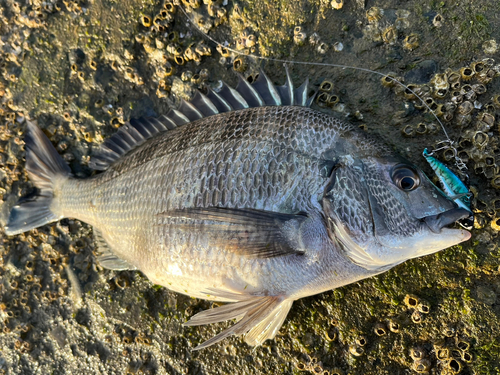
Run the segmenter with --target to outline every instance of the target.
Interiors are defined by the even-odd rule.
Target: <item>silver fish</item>
[[[310,109],[307,82],[295,90],[287,70],[287,84],[276,88],[263,71],[252,85],[240,76],[236,90],[224,84],[216,91],[209,89],[206,96],[198,92],[191,102],[182,102],[179,108],[159,118],[131,121],[103,144],[101,152],[91,163],[94,168],[106,171],[86,179],[73,178],[69,168],[40,129],[29,122],[26,138],[26,169],[39,194],[20,201],[13,207],[5,232],[11,236],[66,217],[79,219],[92,225],[100,251],[99,262],[105,267],[116,270],[135,269],[142,271],[152,282],[194,297],[233,303],[195,314],[185,325],[202,325],[238,318],[236,324],[196,348],[204,348],[232,335],[244,335],[248,344],[257,345],[275,336],[295,300],[345,285],[383,272],[409,259],[433,253],[469,239],[470,232],[445,227],[469,214],[434,186],[421,170],[360,130],[327,114]]]

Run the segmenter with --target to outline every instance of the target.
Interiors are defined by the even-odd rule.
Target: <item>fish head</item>
[[[455,221],[468,217],[470,213],[456,204],[431,182],[422,170],[406,160],[395,155],[381,157],[376,155],[367,155],[360,159],[349,157],[340,158],[332,173],[323,197],[323,211],[328,224],[330,238],[338,243],[352,261],[368,269],[377,270],[391,267],[406,260],[430,254],[470,239],[470,233],[463,229],[449,228]]]

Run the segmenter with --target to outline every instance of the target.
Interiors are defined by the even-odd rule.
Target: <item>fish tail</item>
[[[21,233],[61,219],[62,217],[53,212],[55,193],[55,189],[63,181],[70,177],[70,170],[68,166],[42,131],[34,122],[27,121],[27,133],[25,137],[26,163],[26,169],[30,179],[38,189],[36,193],[27,197],[21,198],[13,208],[10,214],[8,222],[4,229],[7,235],[13,235]]]

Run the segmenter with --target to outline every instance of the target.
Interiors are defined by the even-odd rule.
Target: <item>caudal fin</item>
[[[25,137],[26,163],[26,168],[29,178],[35,185],[39,189],[35,195],[23,198],[21,198],[11,211],[8,222],[4,229],[7,235],[13,235],[18,234],[57,220],[62,219],[51,212],[50,207],[54,197],[54,185],[58,180],[66,178],[70,176],[70,170],[68,166],[57,152],[49,140],[36,124],[28,121],[27,124],[27,133]]]

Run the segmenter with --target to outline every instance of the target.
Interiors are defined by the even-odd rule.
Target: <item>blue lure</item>
[[[437,176],[444,192],[447,196],[455,202],[458,206],[467,210],[472,214],[470,198],[471,198],[472,194],[462,181],[448,168],[425,149],[424,148],[423,155],[426,159]]]

